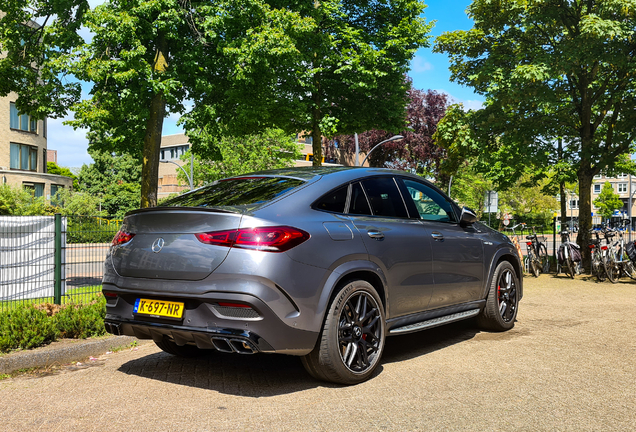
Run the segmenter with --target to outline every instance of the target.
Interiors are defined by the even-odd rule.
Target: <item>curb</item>
[[[83,340],[79,340],[58,345],[54,342],[48,346],[42,348],[17,352],[0,357],[0,374],[8,374],[21,369],[25,369],[45,367],[65,364],[103,354],[110,350],[127,345],[138,340],[130,336],[111,336],[106,338],[94,340],[89,339]]]

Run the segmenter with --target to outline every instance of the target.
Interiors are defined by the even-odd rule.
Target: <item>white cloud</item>
[[[419,73],[428,71],[433,70],[433,65],[429,62],[428,62],[423,58],[419,56],[415,56],[412,62],[411,63],[411,68],[412,72]]]

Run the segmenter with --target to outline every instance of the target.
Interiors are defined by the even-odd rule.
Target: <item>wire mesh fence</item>
[[[0,216],[0,312],[24,303],[85,303],[90,301],[100,292],[104,261],[111,241],[120,226],[121,221],[98,217],[84,216],[70,216],[66,217],[56,216]]]

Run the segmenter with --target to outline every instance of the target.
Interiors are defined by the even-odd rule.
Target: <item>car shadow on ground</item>
[[[387,338],[382,362],[386,364],[396,362],[403,361],[419,357],[433,352],[471,339],[481,332],[474,320],[470,319],[426,330],[408,334],[396,336],[391,336]]]
[[[127,374],[174,384],[189,386],[244,397],[268,397],[284,394],[288,394],[318,387],[338,388],[342,386],[315,380],[304,370],[299,357],[273,354],[239,355],[212,351],[204,356],[193,358],[180,358],[162,352],[156,353],[130,361],[119,367],[119,371]],[[410,360],[473,338],[479,331],[473,321],[469,320],[416,333],[387,338],[382,364]],[[376,370],[372,379],[381,374],[383,369],[381,364]]]

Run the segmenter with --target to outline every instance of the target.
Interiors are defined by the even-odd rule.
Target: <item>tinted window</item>
[[[452,209],[452,205],[443,196],[433,189],[426,185],[412,180],[404,179],[402,180],[410,196],[421,219],[426,220],[443,221],[448,222],[455,221],[454,213]]]
[[[345,208],[348,191],[348,185],[335,190],[328,193],[322,197],[315,203],[313,207],[318,210],[322,210],[341,213],[345,213]]]
[[[364,188],[370,203],[373,215],[389,217],[407,217],[407,212],[401,196],[393,178],[389,177],[377,177],[367,179],[361,182]]]
[[[199,189],[174,198],[165,202],[163,206],[176,207],[239,206],[253,204],[264,204],[289,191],[303,184],[303,180],[277,177],[246,177],[219,181]]]
[[[348,212],[349,214],[366,215],[371,215],[371,211],[368,203],[367,198],[360,184],[358,183],[354,183],[351,188],[351,192],[350,207]]]

